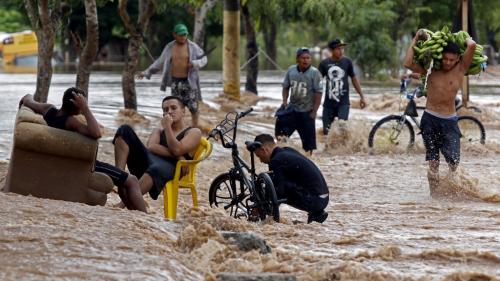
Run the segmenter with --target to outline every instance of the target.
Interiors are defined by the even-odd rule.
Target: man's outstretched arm
[[[33,95],[29,94],[27,94],[20,100],[19,104],[19,108],[23,105],[33,110],[35,113],[43,115],[51,108],[55,106],[54,105],[46,103],[41,103],[34,100]]]

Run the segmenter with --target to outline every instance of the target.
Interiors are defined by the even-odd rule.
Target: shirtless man
[[[455,108],[455,99],[463,81],[464,76],[471,64],[476,44],[471,38],[465,40],[466,49],[462,56],[460,56],[460,47],[455,44],[450,42],[443,50],[442,57],[442,69],[437,71],[435,70],[427,77],[427,95],[426,108],[421,121],[422,136],[426,150],[426,160],[429,164],[428,173],[428,178],[431,197],[438,195],[437,189],[439,182],[439,152],[441,151],[452,172],[456,171],[460,158],[460,140],[461,134],[457,122],[458,119]],[[424,31],[419,30],[413,40],[411,45],[408,49],[404,61],[404,66],[412,71],[423,75],[427,75],[427,70],[413,61],[414,52],[413,47],[416,44],[419,34]]]
[[[198,103],[201,99],[198,70],[207,64],[207,58],[202,49],[195,43],[187,39],[188,31],[187,27],[183,24],[178,24],[174,27],[173,36],[175,40],[166,45],[159,58],[145,70],[138,75],[138,79],[146,78],[150,79],[151,75],[163,70],[160,90],[165,91],[167,86],[171,86],[172,95],[180,97],[183,102],[190,110],[192,117],[192,126],[197,127],[199,115],[198,110]]]
[[[131,174],[139,178],[140,190],[142,194],[149,192],[150,196],[156,200],[163,189],[164,185],[174,177],[176,165],[177,161],[181,159],[193,159],[194,153],[199,145],[201,138],[201,131],[197,128],[188,127],[184,124],[183,119],[185,112],[185,107],[181,99],[176,96],[167,96],[162,102],[163,116],[161,123],[161,128],[155,129],[151,134],[146,146],[141,141],[129,125],[122,125],[117,131],[113,141],[115,148],[115,165],[122,170],[127,166]]]

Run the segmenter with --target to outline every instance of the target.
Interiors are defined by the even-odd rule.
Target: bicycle
[[[373,126],[369,134],[368,141],[368,146],[376,151],[378,150],[383,151],[388,148],[393,149],[401,148],[407,150],[413,146],[415,141],[415,132],[411,120],[419,130],[421,130],[417,109],[424,109],[426,108],[417,106],[413,98],[422,96],[422,87],[418,87],[410,91],[406,89],[411,79],[401,79],[400,92],[409,100],[402,115],[390,115],[382,118]],[[458,116],[458,125],[462,134],[461,140],[471,143],[476,143],[484,144],[486,136],[485,130],[483,124],[476,118],[472,116]],[[463,105],[456,100],[455,104],[456,110],[460,109]],[[474,107],[469,107],[478,113],[480,110]]]
[[[237,218],[241,218],[245,217],[252,221],[263,220],[268,216],[272,216],[275,221],[279,223],[279,206],[284,200],[278,200],[273,183],[268,173],[264,173],[256,174],[254,152],[261,146],[261,142],[247,141],[245,143],[246,148],[250,153],[250,166],[239,156],[239,151],[236,141],[238,120],[250,113],[253,109],[251,108],[246,111],[238,113],[236,112],[230,112],[226,116],[214,129],[210,131],[208,138],[219,138],[223,147],[231,150],[233,166],[226,172],[219,175],[212,181],[209,191],[209,200],[210,206],[220,207],[229,212],[230,216]]]

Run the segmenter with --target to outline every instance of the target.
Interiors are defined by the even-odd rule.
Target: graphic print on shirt
[[[328,70],[328,77],[329,81],[328,86],[328,93],[329,99],[337,101],[337,102],[340,101],[340,97],[343,95],[343,91],[344,85],[343,79],[345,75],[345,71],[341,68],[335,65],[332,65]]]
[[[293,97],[296,98],[300,99],[306,97],[307,95],[307,83],[305,82],[300,82],[293,80],[291,82],[291,92]]]

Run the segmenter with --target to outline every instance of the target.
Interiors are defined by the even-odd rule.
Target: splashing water
[[[474,177],[465,171],[463,167],[459,166],[457,170],[454,172],[449,171],[446,176],[441,178],[440,180],[438,189],[448,197],[455,198],[460,198],[467,199],[471,197],[483,200],[489,202],[500,202],[500,190],[499,190],[493,186],[486,186],[481,184],[479,179]]]
[[[423,91],[426,91],[427,90],[427,86],[428,78],[432,72],[433,65],[434,63],[434,59],[432,59],[428,68],[427,71],[426,77],[424,83]]]

